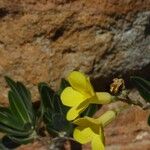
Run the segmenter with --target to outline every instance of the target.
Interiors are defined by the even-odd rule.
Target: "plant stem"
[[[150,109],[150,103],[143,102],[143,103],[138,100],[135,101],[135,100],[130,99],[128,95],[124,96],[126,97],[122,97],[118,96],[118,100],[122,101],[123,102],[128,103],[130,105],[135,105],[140,107],[145,110]]]

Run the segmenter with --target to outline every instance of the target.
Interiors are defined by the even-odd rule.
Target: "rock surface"
[[[33,100],[37,100],[39,96],[38,95],[36,86],[38,82],[44,81],[50,83],[55,90],[58,86],[61,78],[66,76],[71,70],[80,70],[88,74],[92,77],[95,88],[104,90],[113,77],[123,77],[128,81],[129,75],[138,74],[149,78],[150,72],[150,0],[67,0],[12,0],[0,0],[0,86],[0,103],[4,105],[7,103],[7,94],[8,88],[4,80],[4,76],[7,75],[26,84],[31,90],[33,96]],[[130,143],[137,146],[142,145],[140,140],[133,143],[137,134],[140,134],[146,136],[147,130],[147,126],[141,124],[139,128],[142,127],[144,131],[133,131],[130,139],[126,135],[130,136],[130,133],[126,133],[128,126],[120,124],[118,124],[114,132],[121,132],[125,136],[114,135],[115,139],[110,136],[108,143],[108,149],[123,150],[122,145],[125,146],[127,139],[130,148]],[[129,116],[129,126],[134,126],[135,128],[138,123],[138,118],[132,125],[134,116],[131,109]],[[148,114],[138,109],[134,111],[142,117],[140,122],[144,122],[147,115]],[[150,144],[145,139],[145,145]],[[123,121],[125,124],[126,120]]]
[[[108,1],[100,0],[48,0],[50,1],[42,0],[37,1],[35,0],[14,0],[13,2],[8,0],[0,0],[0,81],[1,85],[0,90],[2,103],[6,96],[7,87],[4,81],[4,75],[7,75],[13,78],[25,82],[34,94],[34,100],[38,96],[34,93],[38,90],[35,86],[38,82],[43,81],[49,82],[54,88],[57,88],[61,77],[65,77],[71,70],[80,70],[90,75],[94,79],[95,85],[98,89],[101,82],[106,83],[115,76],[122,76],[127,77],[132,74],[136,73],[145,72],[149,75],[150,51],[150,0],[145,0],[141,1],[137,0],[106,0]]]

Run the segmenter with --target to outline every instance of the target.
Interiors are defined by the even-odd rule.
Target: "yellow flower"
[[[108,93],[106,92],[95,92],[90,82],[90,81],[89,77],[86,76],[82,73],[77,71],[73,71],[73,72],[69,74],[68,78],[67,78],[71,86],[72,87],[69,87],[65,88],[61,95],[61,99],[63,104],[72,108],[67,112],[67,120],[73,120],[77,117],[78,117],[80,113],[84,111],[89,105],[90,103],[99,104],[106,104],[111,102],[111,101],[115,98]]]
[[[73,123],[77,125],[77,126],[74,131],[73,136],[75,140],[82,144],[87,144],[85,143],[91,142],[92,148],[92,150],[103,150],[105,149],[104,142],[104,135],[103,128],[107,125],[113,120],[115,119],[117,113],[116,112],[111,110],[112,111],[108,111],[98,118],[96,119],[88,117],[80,118],[74,121]]]

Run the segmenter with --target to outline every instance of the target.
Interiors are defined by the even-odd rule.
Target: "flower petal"
[[[74,107],[73,107],[68,111],[66,116],[67,120],[71,121],[72,120],[73,120],[79,116],[79,112],[76,107],[75,105]]]
[[[105,143],[104,128],[101,126],[100,125],[99,131],[99,135],[102,142]]]
[[[83,73],[76,71],[74,71],[70,73],[68,77],[68,80],[71,86],[76,90],[87,96],[87,98],[94,94],[94,91],[92,86],[89,80],[89,78],[87,78]]]
[[[117,112],[113,111],[114,110],[111,110],[107,111],[102,115],[98,118],[97,119],[102,126],[105,127],[106,126],[116,118]]]
[[[70,107],[78,105],[86,99],[82,94],[75,90],[71,87],[68,87],[64,89],[61,95],[61,99],[63,104],[67,106],[72,106]]]
[[[96,119],[85,116],[84,118],[80,118],[75,120],[74,122],[73,120],[73,123],[79,126],[85,126],[83,127],[90,126],[92,124],[98,125],[99,124],[100,124],[98,120]]]
[[[87,77],[87,86],[88,92],[89,90],[92,96],[95,94],[94,89],[90,81],[90,79],[91,78]]]
[[[67,120],[70,120],[68,121],[73,120],[77,117],[78,117],[81,112],[82,112],[88,107],[89,103],[89,99],[88,99],[84,101],[78,105],[73,107],[68,111],[67,116]]]
[[[113,96],[110,94],[106,92],[96,92],[97,99],[95,101],[97,101],[97,105],[98,104],[106,104],[110,103],[113,99]],[[94,101],[92,102],[94,103]],[[95,102],[95,103],[96,103],[96,102]]]
[[[80,118],[75,120],[73,123],[77,125],[85,128],[89,127],[93,132],[93,133],[98,134],[99,134],[99,131],[101,127],[101,125],[97,119],[92,118],[88,117],[83,117],[85,118]]]
[[[90,128],[76,127],[73,134],[74,139],[80,143],[83,144],[90,142],[92,139],[94,134]]]
[[[93,138],[91,143],[92,145],[92,150],[105,150],[105,148],[103,142],[102,143],[103,140],[100,135],[96,135],[96,133]]]

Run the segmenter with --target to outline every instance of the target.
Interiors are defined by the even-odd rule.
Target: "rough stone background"
[[[57,89],[61,78],[66,76],[71,70],[80,70],[86,73],[92,77],[94,87],[98,90],[106,90],[113,77],[123,77],[130,86],[129,76],[134,75],[140,75],[150,79],[150,0],[12,0],[0,0],[0,94],[0,103],[4,105],[7,104],[7,94],[8,88],[4,80],[4,76],[7,75],[26,84],[31,89],[34,101],[38,99],[37,88],[36,86],[38,82],[43,81],[48,82],[55,89]],[[108,150],[128,150],[133,149],[146,150],[150,149],[150,142],[149,129],[145,122],[148,112],[144,111],[136,107],[135,108],[127,111],[117,119],[115,123],[106,131]]]

